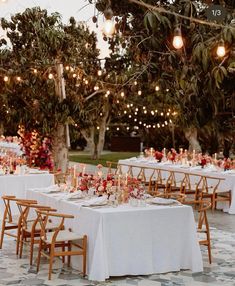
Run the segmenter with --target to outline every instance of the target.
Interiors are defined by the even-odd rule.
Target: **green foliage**
[[[64,124],[73,122],[75,118],[79,118],[81,106],[82,98],[90,94],[91,90],[81,91],[77,88],[69,83],[66,87],[66,99],[59,98],[56,88],[60,81],[58,73],[58,64],[68,65],[75,70],[82,78],[88,73],[91,75],[97,72],[99,65],[98,57],[99,53],[96,47],[96,38],[94,33],[90,33],[87,27],[76,22],[74,18],[70,18],[69,23],[65,26],[61,21],[61,16],[57,13],[48,14],[46,10],[42,10],[37,7],[13,15],[9,21],[3,18],[1,20],[1,26],[6,32],[11,44],[11,48],[7,47],[4,41],[0,41],[0,79],[1,83],[0,88],[0,100],[5,104],[5,108],[9,113],[10,120],[15,123],[15,130],[18,124],[23,124],[29,129],[36,128],[43,133],[52,134],[54,130],[60,123]],[[9,78],[8,83],[2,80],[6,74]],[[53,74],[53,79],[48,79],[49,73]],[[3,120],[7,129],[7,122],[3,115]],[[16,79],[20,75],[20,80]]]

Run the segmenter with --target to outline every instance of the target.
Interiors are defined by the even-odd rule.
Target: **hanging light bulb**
[[[175,49],[181,49],[183,46],[184,45],[182,36],[180,28],[176,28],[174,32],[173,42],[172,43]]]
[[[101,76],[102,74],[102,70],[98,70],[97,74],[99,75],[97,76]]]
[[[223,40],[220,40],[219,44],[217,48],[216,53],[218,57],[224,57],[226,53],[224,42]]]
[[[10,79],[9,78],[8,76],[4,76],[4,82],[6,82]]]
[[[106,19],[104,23],[103,29],[103,33],[108,37],[111,37],[115,32],[115,23],[110,19]]]
[[[51,72],[48,76],[49,79],[53,79],[53,77],[54,77],[52,73]]]
[[[104,11],[104,13],[105,19],[103,28],[103,32],[107,37],[111,37],[115,32],[115,24],[113,20],[112,21],[113,16],[113,12],[111,8],[109,8]]]

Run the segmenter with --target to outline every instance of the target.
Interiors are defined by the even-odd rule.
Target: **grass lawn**
[[[110,153],[101,155],[100,159],[96,160],[92,160],[88,154],[86,155],[69,155],[69,160],[75,162],[84,163],[94,165],[101,164],[104,166],[106,166],[106,161],[109,161],[118,162],[119,159],[126,159],[132,157],[138,156],[139,154],[140,153],[128,152],[112,152]]]

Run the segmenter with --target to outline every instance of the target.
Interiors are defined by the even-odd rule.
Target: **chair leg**
[[[22,258],[23,247],[24,241],[24,229],[23,231],[22,229],[21,234],[19,241],[19,258]]]
[[[209,262],[211,265],[212,261],[211,250],[210,241],[208,244],[208,252]]]
[[[50,247],[51,249],[50,254],[49,269],[48,280],[51,280],[52,268],[54,256],[54,246],[51,245]]]
[[[71,259],[71,255],[68,255],[68,267],[70,267]],[[68,250],[70,253],[71,249],[71,243],[68,243]]]
[[[2,224],[2,228],[0,242],[0,249],[2,249],[3,239],[4,239],[5,225],[5,221],[3,221]]]
[[[16,244],[16,255],[20,254],[19,253],[20,241],[21,233],[21,229],[22,228],[18,227],[17,232],[17,236],[16,241],[17,239]]]
[[[30,246],[30,265],[34,264],[33,263],[33,258],[34,244],[34,237],[35,236],[31,235]]]
[[[38,251],[37,266],[37,273],[39,271],[40,263],[41,255],[42,245],[42,241],[40,238]]]
[[[63,243],[62,248],[62,252],[65,252],[65,245]],[[65,263],[65,256],[62,256],[62,262]]]

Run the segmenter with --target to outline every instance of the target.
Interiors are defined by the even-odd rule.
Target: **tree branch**
[[[97,94],[99,94],[105,92],[105,90],[103,89],[101,90],[99,90],[94,92],[87,97],[85,98],[85,102],[93,97]]]
[[[156,11],[160,13],[164,13],[174,15],[174,16],[189,20],[190,21],[198,23],[204,25],[208,25],[210,26],[223,28],[229,25],[225,25],[216,23],[203,20],[199,20],[199,19],[193,17],[189,17],[184,15],[178,14],[178,13],[167,10],[165,8],[161,7],[157,7],[143,2],[138,0],[129,0],[129,2],[134,3],[138,5],[146,8],[150,10],[150,11],[152,10]]]

